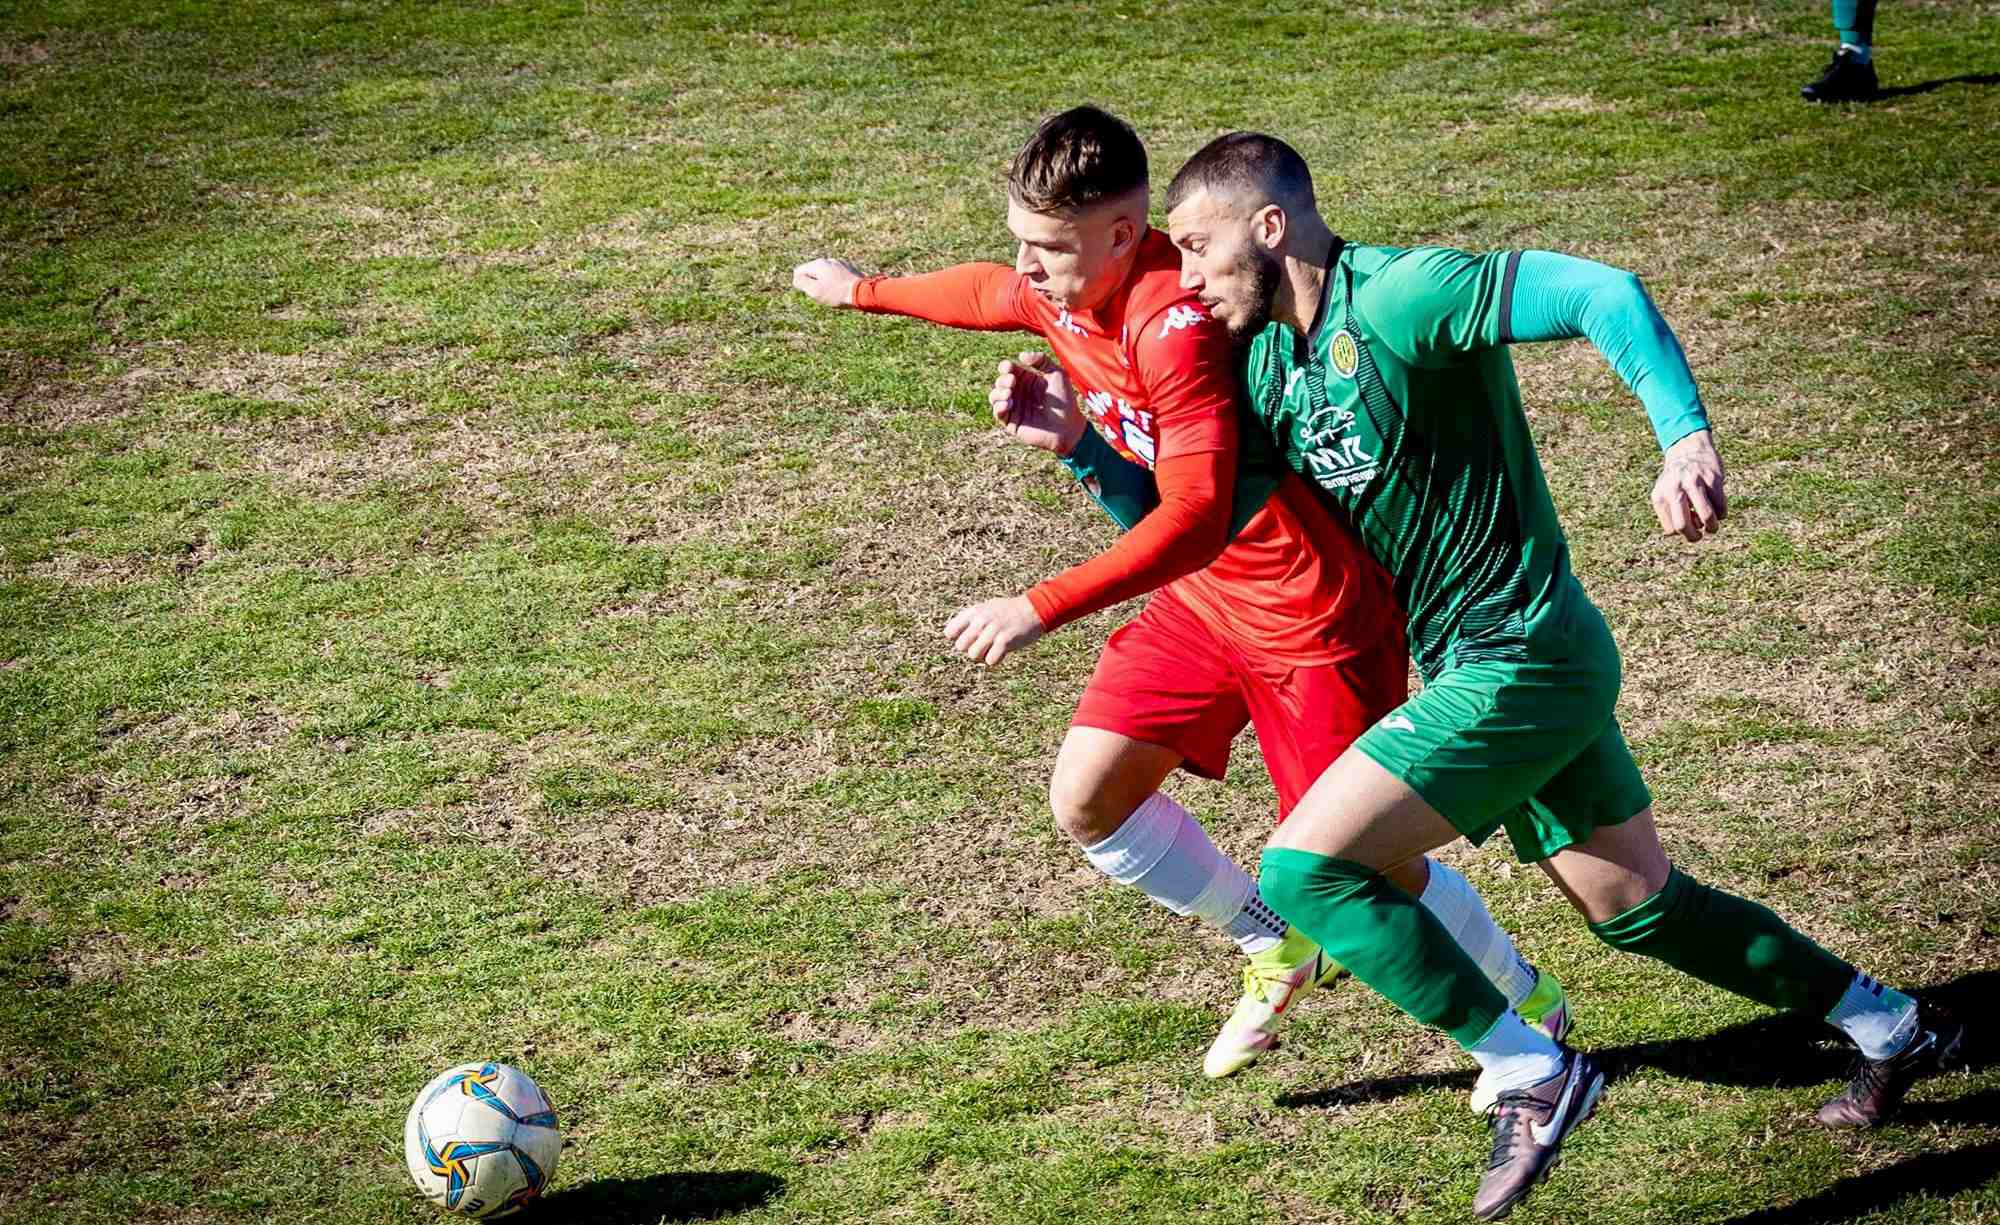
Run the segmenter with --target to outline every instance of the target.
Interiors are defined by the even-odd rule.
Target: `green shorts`
[[[1568,595],[1558,598],[1529,625],[1521,658],[1477,659],[1449,665],[1418,693],[1363,734],[1354,746],[1398,777],[1476,845],[1504,826],[1521,862],[1536,863],[1606,827],[1623,823],[1649,806],[1652,800],[1613,716],[1621,676],[1617,649],[1601,614],[1571,578]]]

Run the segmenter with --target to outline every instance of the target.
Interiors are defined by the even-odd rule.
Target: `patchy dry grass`
[[[1521,350],[1516,359],[1579,567],[1626,647],[1625,728],[1650,769],[1670,847],[1694,872],[1759,896],[1885,976],[1972,995],[1993,985],[2000,776],[2000,569],[1997,90],[1958,81],[1870,108],[1810,111],[1791,98],[1825,48],[1821,10],[1533,2],[1493,9],[1420,3],[1324,13],[1176,3],[1112,21],[1070,5],[932,16],[867,6],[635,10],[549,2],[472,14],[397,3],[158,10],[34,4],[0,44],[0,891],[0,1144],[7,1220],[411,1219],[394,1143],[406,1096],[439,1065],[476,1055],[523,1061],[557,1094],[572,1141],[548,1219],[1434,1219],[1462,1214],[1482,1145],[1457,1053],[1359,990],[1317,1000],[1267,1065],[1224,1085],[1193,1072],[1236,971],[1220,943],[1101,884],[1045,818],[1046,768],[1112,614],[1072,628],[990,674],[947,660],[935,630],[961,602],[1019,588],[1109,539],[1054,472],[984,428],[984,374],[1015,342],[814,311],[784,289],[793,262],[827,252],[892,271],[1000,255],[999,168],[1038,114],[1089,96],[1133,118],[1163,171],[1222,128],[1269,127],[1298,142],[1342,231],[1361,240],[1562,247],[1641,271],[1700,372],[1731,465],[1732,527],[1699,550],[1651,538],[1642,503],[1656,460],[1642,417],[1587,346]],[[1531,953],[1560,972],[1622,1081],[1530,1215],[1553,1220],[1999,1220],[1993,1067],[1921,1088],[1909,1122],[1871,1137],[1825,1137],[1798,1122],[1841,1068],[1812,1032],[1597,949],[1530,868],[1452,849]],[[1891,86],[1990,73],[2000,5],[1903,5],[1881,36]],[[1229,783],[1175,783],[1232,854],[1251,859],[1269,824],[1267,780],[1246,737]],[[1077,30],[1053,66],[1022,23]]]

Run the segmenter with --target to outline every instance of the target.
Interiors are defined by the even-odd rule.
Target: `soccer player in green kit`
[[[1270,841],[1260,869],[1263,898],[1363,980],[1420,1021],[1445,1030],[1482,1065],[1479,1093],[1495,1097],[1492,1156],[1473,1206],[1487,1220],[1507,1215],[1550,1170],[1565,1136],[1591,1113],[1604,1079],[1592,1060],[1525,1026],[1438,923],[1380,871],[1464,836],[1477,843],[1505,827],[1521,860],[1539,864],[1601,939],[1776,1008],[1810,1008],[1840,1029],[1861,1049],[1853,1081],[1817,1115],[1828,1126],[1871,1126],[1894,1109],[1913,1080],[1955,1056],[1964,1028],[1942,1012],[1863,975],[1761,906],[1697,883],[1671,866],[1655,832],[1650,797],[1613,718],[1621,665],[1606,623],[1578,584],[1530,436],[1506,346],[1587,335],[1647,408],[1666,458],[1652,501],[1662,529],[1698,542],[1726,512],[1721,463],[1681,348],[1635,277],[1596,263],[1536,250],[1477,256],[1438,247],[1406,250],[1344,242],[1320,218],[1304,160],[1275,137],[1238,132],[1211,142],[1184,166],[1167,192],[1168,231],[1182,253],[1183,282],[1245,344],[1244,375],[1253,406],[1298,470],[1344,513],[1392,578],[1424,689],[1371,728],[1319,778]]]

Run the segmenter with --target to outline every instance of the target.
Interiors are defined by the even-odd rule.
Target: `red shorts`
[[[1400,633],[1386,632],[1377,643],[1338,664],[1300,666],[1259,657],[1217,635],[1167,588],[1154,594],[1139,617],[1110,636],[1071,724],[1101,729],[1178,752],[1187,770],[1216,780],[1225,776],[1232,741],[1247,723],[1253,726],[1278,795],[1280,822],[1317,778],[1363,731],[1407,699],[1408,663]]]

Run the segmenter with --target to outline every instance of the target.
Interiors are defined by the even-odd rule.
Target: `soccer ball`
[[[424,1086],[407,1114],[404,1151],[411,1176],[425,1196],[446,1211],[484,1220],[509,1215],[539,1195],[554,1174],[561,1145],[555,1110],[544,1092],[523,1072],[505,1064],[473,1063],[451,1068]]]

